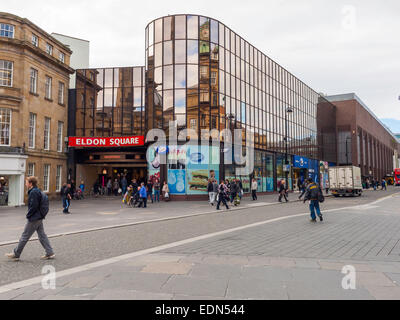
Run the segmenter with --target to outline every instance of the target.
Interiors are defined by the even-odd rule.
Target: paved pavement
[[[118,225],[140,223],[145,221],[172,218],[197,214],[202,214],[215,211],[215,207],[211,207],[206,201],[177,201],[154,203],[148,202],[148,209],[131,208],[122,203],[122,198],[118,197],[103,197],[87,199],[79,201],[72,201],[70,211],[72,215],[66,215],[62,214],[62,210],[61,201],[50,201],[50,210],[45,223],[46,231],[48,235],[54,235],[107,227]],[[16,242],[23,230],[26,219],[26,207],[12,208],[5,208],[0,207],[0,244],[7,242]],[[277,204],[277,195],[272,194],[270,195],[259,196],[259,200],[256,203],[252,202],[250,197],[244,197],[240,208]],[[298,198],[298,194],[294,193],[290,197],[292,201]]]
[[[329,199],[324,205],[325,221],[314,224],[309,222],[307,215],[298,215],[306,212],[306,208],[294,203],[286,205],[252,208],[227,214],[221,213],[109,230],[105,230],[57,238],[51,240],[61,253],[57,259],[49,263],[39,262],[37,257],[41,249],[37,242],[30,244],[23,261],[16,263],[0,261],[1,285],[40,275],[41,266],[53,265],[61,276],[56,279],[56,290],[44,290],[39,283],[0,294],[0,299],[163,299],[171,300],[202,299],[400,299],[400,215],[398,211],[400,196],[391,192],[393,196],[387,199],[379,200],[385,193],[368,193],[363,198]],[[342,283],[345,274],[341,273],[343,266],[354,266],[356,273],[356,290],[343,290]],[[136,255],[130,253],[149,248],[156,248]],[[0,254],[10,246],[0,247]],[[242,226],[252,223],[256,225],[247,228]],[[240,228],[230,232],[223,231],[231,228]],[[177,241],[181,241],[171,245],[165,245]],[[78,267],[88,263],[87,267]],[[29,274],[29,270],[37,272]],[[97,265],[90,264],[97,261]]]

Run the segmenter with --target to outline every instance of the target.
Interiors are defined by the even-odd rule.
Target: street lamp
[[[285,155],[285,172],[286,186],[288,189],[288,174],[289,172],[288,167],[289,163],[288,158],[288,114],[289,114],[293,113],[293,109],[291,107],[287,107],[286,109],[285,116]]]

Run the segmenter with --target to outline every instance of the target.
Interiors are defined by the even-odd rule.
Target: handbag
[[[318,200],[321,204],[322,203],[325,201],[325,198],[321,190],[320,191],[318,194]]]

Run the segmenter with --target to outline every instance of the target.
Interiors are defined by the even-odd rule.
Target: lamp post
[[[288,158],[288,114],[293,113],[293,109],[291,107],[287,107],[286,109],[285,116],[285,157],[285,174],[286,186],[288,189],[288,172],[289,174],[288,167],[289,163]]]

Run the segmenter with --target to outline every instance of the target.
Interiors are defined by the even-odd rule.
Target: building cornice
[[[39,27],[28,19],[26,18],[22,18],[13,14],[12,14],[5,12],[0,12],[0,18],[9,19],[9,20],[13,20],[21,24],[24,24],[29,26],[37,32],[41,34],[43,36],[54,42],[64,50],[70,54],[72,54],[72,50],[67,46]]]

